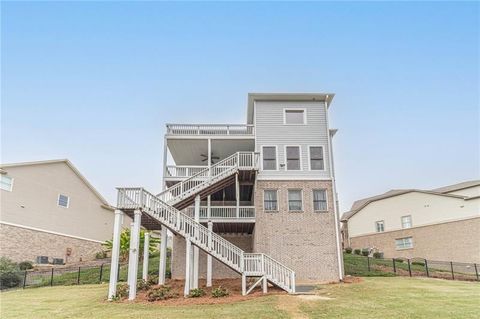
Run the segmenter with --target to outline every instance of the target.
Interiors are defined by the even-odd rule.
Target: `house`
[[[102,244],[106,239],[111,239],[114,217],[114,210],[108,203],[73,165],[68,159],[6,164],[0,166],[1,189],[0,240],[0,256],[5,256],[15,261],[27,260],[36,262],[38,256],[46,256],[51,263],[55,257],[66,263],[90,260],[94,259],[96,253],[102,250]]]
[[[441,261],[471,262],[480,263],[480,180],[475,180],[430,190],[408,189],[392,190],[383,194],[356,201],[349,212],[344,213],[342,217],[342,232],[345,247],[360,248],[375,248],[384,253],[384,257],[401,257],[410,258],[417,257]]]
[[[163,176],[164,190],[155,196],[142,188],[119,189],[119,214],[125,213],[134,218],[134,227],[142,226],[150,230],[162,229],[162,238],[168,230],[173,233],[172,278],[185,279],[185,293],[198,286],[198,278],[206,278],[208,286],[214,278],[241,278],[245,294],[251,290],[246,287],[247,277],[257,278],[266,291],[268,282],[291,292],[295,292],[295,284],[301,282],[329,282],[342,280],[343,273],[332,148],[332,138],[336,131],[329,128],[328,111],[334,94],[281,94],[256,93],[248,95],[247,116],[246,124],[167,124],[164,145]],[[164,281],[163,266],[165,261],[160,260],[160,284]],[[130,299],[135,298],[135,290],[131,291]],[[116,287],[112,284],[109,297]]]

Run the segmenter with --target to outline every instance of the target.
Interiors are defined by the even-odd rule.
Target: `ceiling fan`
[[[218,160],[219,158],[218,156],[214,156],[212,153],[211,160],[211,164],[214,164],[214,160]],[[199,154],[203,157],[205,158],[201,160],[203,161],[201,162],[204,162],[208,160],[208,155],[204,154]]]

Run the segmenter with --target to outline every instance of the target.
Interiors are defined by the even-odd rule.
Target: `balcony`
[[[255,222],[255,206],[239,206],[237,210],[237,206],[210,206],[210,215],[207,206],[200,206],[200,222],[207,222],[210,220],[214,222],[248,222],[252,223]],[[189,206],[183,210],[184,213],[193,218],[194,218],[194,206]]]
[[[182,165],[184,166],[167,165],[166,167],[165,178],[173,178],[178,180],[179,179],[187,178],[197,174],[203,170],[207,169],[209,167],[207,166],[190,166]]]
[[[167,135],[172,136],[220,136],[239,137],[246,136],[250,137],[254,137],[254,125],[234,124],[167,124]]]

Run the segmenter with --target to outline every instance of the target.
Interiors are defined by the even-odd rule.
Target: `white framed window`
[[[290,109],[284,109],[284,124],[287,125],[302,125],[306,124],[306,109],[300,108],[294,108]]]
[[[57,204],[61,207],[68,208],[69,206],[69,197],[65,195],[61,194],[59,194]]]
[[[402,228],[411,228],[412,226],[412,224],[411,215],[406,215],[408,216],[402,216],[401,219]]]
[[[8,176],[4,174],[0,175],[0,187],[3,191],[4,190],[11,192],[13,189],[13,178]]]
[[[310,170],[325,170],[324,163],[324,150],[323,146],[309,146],[309,166]]]
[[[291,211],[303,211],[303,209],[302,190],[298,189],[289,189],[288,192],[288,210]]]
[[[385,227],[384,222],[382,219],[381,221],[377,221],[375,222],[375,226],[376,232],[383,232],[385,231]]]
[[[277,147],[275,146],[263,146],[262,149],[262,169],[265,170],[277,170],[277,157],[278,159],[277,152]]]
[[[286,170],[301,170],[301,155],[300,146],[285,146],[285,154],[286,166]]]
[[[264,190],[264,210],[267,211],[278,211],[278,191],[275,189],[267,189],[269,190]]]
[[[314,211],[318,212],[321,211],[328,211],[327,194],[327,190],[325,189],[314,189],[313,192],[313,203]]]
[[[396,247],[397,250],[408,249],[413,248],[413,241],[412,237],[407,237],[403,238],[395,239],[395,243]]]

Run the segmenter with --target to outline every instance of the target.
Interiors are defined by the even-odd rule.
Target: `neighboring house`
[[[342,233],[345,247],[360,248],[375,248],[384,253],[385,257],[404,257],[408,258],[417,257],[443,261],[471,262],[480,263],[480,180],[475,180],[430,190],[405,189],[401,190],[392,190],[386,193],[372,197],[356,201],[349,212],[345,213],[342,218]]]
[[[114,219],[114,210],[107,202],[67,159],[35,162],[8,164],[0,165],[1,190],[0,195],[1,204],[0,219],[0,255],[8,257],[15,261],[31,260],[35,262],[38,256],[47,256],[50,262],[55,258],[60,258],[67,263],[94,259],[96,253],[102,250],[102,244],[106,239],[111,239]]]

